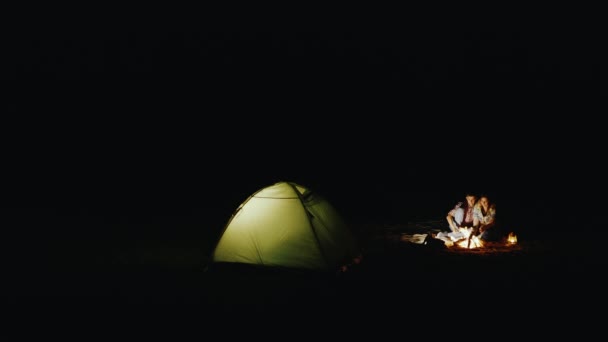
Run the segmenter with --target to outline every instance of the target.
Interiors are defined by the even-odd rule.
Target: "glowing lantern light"
[[[517,244],[517,236],[512,232],[510,232],[507,238],[507,244],[512,245]]]

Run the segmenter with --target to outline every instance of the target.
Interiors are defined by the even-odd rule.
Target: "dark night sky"
[[[9,86],[3,121],[5,185],[3,192],[5,206],[61,208],[65,212],[85,210],[103,215],[183,214],[205,207],[233,208],[256,189],[280,180],[291,180],[319,189],[344,207],[362,208],[367,201],[398,206],[423,200],[413,208],[442,207],[471,189],[493,195],[500,201],[541,210],[582,197],[597,196],[605,192],[600,101],[602,73],[605,67],[596,32],[584,29],[504,27],[500,29],[461,29],[449,26],[412,26],[398,29],[228,30],[187,28],[107,30],[23,30],[9,38],[5,80]],[[476,178],[470,183],[458,180],[472,172]],[[467,152],[476,161],[467,163]]]

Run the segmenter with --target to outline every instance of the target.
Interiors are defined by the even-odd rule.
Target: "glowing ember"
[[[517,244],[517,236],[512,232],[510,232],[507,238],[507,244],[511,245],[516,244]]]

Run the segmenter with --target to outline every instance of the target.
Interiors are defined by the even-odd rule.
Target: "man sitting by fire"
[[[474,225],[474,207],[476,203],[477,197],[471,193],[467,193],[465,196],[465,202],[458,202],[453,209],[448,212],[446,219],[451,230],[450,232],[440,232],[432,237],[443,240],[448,243],[466,238],[462,230],[468,227],[472,228]]]

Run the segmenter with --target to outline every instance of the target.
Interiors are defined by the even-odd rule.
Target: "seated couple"
[[[495,205],[489,201],[488,197],[484,195],[478,197],[472,194],[467,194],[465,197],[466,201],[457,203],[455,207],[449,211],[446,218],[451,231],[437,233],[434,237],[448,242],[456,242],[467,238],[471,236],[475,236],[480,239],[486,241],[492,240],[497,238],[491,228],[495,227],[495,218],[496,212]]]

